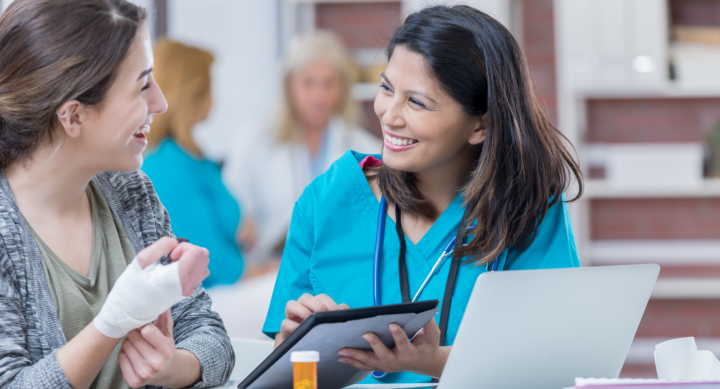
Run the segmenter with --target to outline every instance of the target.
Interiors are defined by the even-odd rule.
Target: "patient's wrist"
[[[182,293],[182,288],[177,261],[166,266],[153,263],[142,269],[136,257],[116,281],[100,311],[93,321],[97,330],[109,338],[121,338],[131,331],[153,321],[163,312],[176,303],[186,298]]]
[[[186,350],[180,349],[176,349],[173,355],[163,370],[158,373],[155,377],[147,382],[148,385],[159,386],[173,388],[189,387],[201,380],[201,371],[199,362],[195,355]]]

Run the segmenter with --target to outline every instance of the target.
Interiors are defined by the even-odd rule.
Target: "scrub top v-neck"
[[[280,331],[280,325],[285,316],[284,307],[289,300],[297,300],[304,292],[314,295],[325,293],[338,303],[346,303],[352,308],[373,306],[373,259],[378,213],[378,203],[358,162],[368,155],[349,151],[307,187],[295,206],[281,265],[263,332],[271,336]],[[523,250],[506,249],[498,259],[498,267],[503,270],[578,267],[579,262],[566,204],[561,201],[548,211],[532,244]],[[415,245],[405,236],[407,247],[406,260],[411,297],[417,291],[445,246],[457,231],[464,210],[462,197],[458,196],[441,215],[426,234]],[[384,305],[402,302],[399,282],[398,255],[400,246],[393,221],[387,215],[381,265],[381,300]],[[485,266],[462,265],[459,270],[451,305],[446,345],[452,345],[476,278],[487,270]],[[445,261],[420,296],[419,300],[442,300],[451,261]],[[390,374],[380,381],[370,377],[362,383],[400,383],[429,382],[431,378],[406,372]]]

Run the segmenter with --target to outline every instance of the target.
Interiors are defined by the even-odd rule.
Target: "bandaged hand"
[[[194,288],[210,274],[207,266],[209,262],[208,250],[188,243],[178,244],[177,240],[165,237],[140,252],[137,256],[116,281],[99,313],[93,321],[96,328],[106,336],[114,338],[123,337],[129,332],[153,321],[162,313],[175,304],[192,295]],[[169,252],[173,262],[165,266],[156,263],[161,257]]]

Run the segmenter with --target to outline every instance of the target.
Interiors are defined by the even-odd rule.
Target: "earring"
[[[59,114],[59,110],[55,112],[59,118],[64,118],[68,116],[69,112],[70,111],[66,109],[65,113],[62,115]]]

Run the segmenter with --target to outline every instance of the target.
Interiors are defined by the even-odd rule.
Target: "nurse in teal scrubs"
[[[308,186],[296,205],[264,331],[280,344],[311,312],[373,306],[373,261],[380,198],[384,197],[388,202],[381,265],[381,299],[383,304],[402,303],[400,263],[405,263],[410,297],[416,293],[446,245],[457,233],[463,245],[456,246],[452,259],[447,258],[421,294],[419,300],[448,299],[447,327],[440,326],[442,312],[425,326],[412,342],[392,324],[389,328],[398,346],[390,351],[372,334],[363,335],[374,351],[341,349],[337,358],[362,370],[390,372],[380,380],[368,376],[364,383],[402,383],[427,382],[441,375],[477,276],[488,270],[486,265],[497,258],[498,270],[505,271],[580,266],[564,193],[574,179],[582,186],[582,175],[557,129],[547,120],[533,92],[525,59],[512,35],[492,17],[467,6],[435,6],[410,15],[394,35],[387,50],[389,61],[375,101],[375,111],[381,121],[384,138],[383,155],[369,156],[350,151],[332,165],[330,169]],[[492,332],[492,327],[504,325],[499,318],[487,318],[487,326],[478,328],[478,337]],[[449,277],[452,264],[457,263],[456,277]],[[464,229],[473,223],[478,227],[466,234]]]

